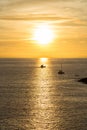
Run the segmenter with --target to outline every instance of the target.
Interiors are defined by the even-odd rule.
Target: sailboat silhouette
[[[63,70],[62,69],[62,65],[61,63],[61,68],[58,72],[58,74],[65,74]]]

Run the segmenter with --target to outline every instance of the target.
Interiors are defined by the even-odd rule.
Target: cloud
[[[58,24],[62,26],[87,26],[87,19],[74,18],[72,17],[73,18],[67,17],[61,17],[63,16],[60,17],[56,15],[53,15],[47,14],[48,15],[44,14],[40,15],[42,14],[37,14],[33,15],[24,15],[14,16],[10,15],[4,16],[0,16],[0,20],[9,21],[43,21],[41,22],[46,21],[51,22],[56,24],[54,25]],[[0,28],[2,28],[3,30],[4,27],[5,26],[1,27]]]
[[[3,0],[1,1],[0,2],[0,9],[3,10],[15,8],[18,8],[28,6],[26,7],[35,6],[41,6],[52,3],[54,4],[58,4],[57,5],[61,3],[61,2],[66,3],[72,3],[79,2],[79,0],[72,0],[74,1],[70,0]],[[80,0],[81,4],[82,3],[86,2],[86,0]],[[49,8],[49,5],[48,6]]]
[[[61,21],[65,21],[60,25],[65,26],[87,26],[87,14],[86,3],[87,1],[85,0],[67,0],[10,0],[2,0],[4,1],[0,1],[0,12],[1,10],[0,20],[4,20],[4,21],[8,20],[15,21],[21,20],[19,21],[44,21],[57,22],[63,20]],[[77,23],[76,19],[74,22],[73,19],[78,18],[79,20]],[[60,2],[64,2],[64,4],[62,3]],[[46,14],[43,14],[44,13]]]
[[[41,14],[43,15],[35,14],[37,15],[33,15],[25,16],[27,15],[22,16],[24,15],[20,16],[22,15],[16,16],[7,15],[9,16],[0,16],[0,20],[24,20],[26,21],[29,20],[27,21],[36,20],[44,21],[42,20],[51,21],[55,21],[64,20],[68,20],[71,18],[63,17],[59,17],[55,15],[51,15]]]
[[[0,12],[2,15],[9,14],[13,14],[11,15],[18,14],[22,14],[26,13],[24,14],[32,13],[30,14],[35,13],[41,13],[45,12],[45,13],[49,11],[51,15],[54,11],[54,13],[61,15],[66,13],[67,15],[70,11],[71,12],[73,16],[74,15],[77,13],[77,15],[82,16],[85,14],[83,13],[87,14],[86,12],[87,12],[86,6],[87,8],[86,1],[87,0],[84,0],[84,3],[83,0],[72,0],[74,1],[70,0],[3,0],[1,1],[0,2]]]
[[[76,27],[81,26],[79,27],[83,26],[87,26],[87,20],[81,20],[77,19],[77,20],[66,21],[59,24],[62,26],[74,26]]]

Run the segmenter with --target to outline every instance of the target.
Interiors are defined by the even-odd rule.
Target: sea
[[[4,58],[0,59],[0,130],[87,130],[87,84],[82,83],[77,81],[81,78],[87,77],[87,59],[59,59],[55,58],[51,59],[52,58],[45,59],[47,58],[33,59],[23,59],[25,58],[17,59],[13,59]],[[62,68],[65,73],[66,74],[59,75],[58,72],[60,69],[61,64],[62,64]],[[40,68],[41,64],[43,64],[47,67],[44,68]]]

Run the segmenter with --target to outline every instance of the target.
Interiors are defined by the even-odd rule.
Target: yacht
[[[46,68],[46,66],[42,64],[40,67],[42,68]]]
[[[58,74],[65,74],[65,73],[62,69],[62,65],[61,63],[61,68],[58,72]]]

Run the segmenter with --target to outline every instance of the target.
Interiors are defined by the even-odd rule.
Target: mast
[[[61,64],[61,71],[62,69],[62,62]]]

